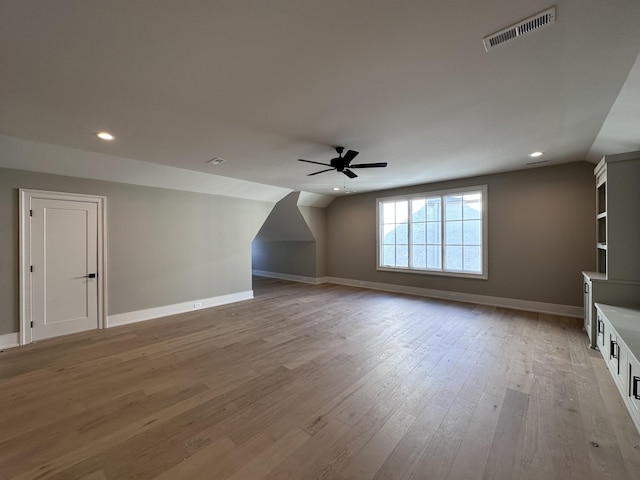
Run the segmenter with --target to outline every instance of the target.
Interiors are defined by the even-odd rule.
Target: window
[[[486,260],[487,256],[487,215],[486,210],[487,186],[479,186],[464,189],[418,194],[408,196],[378,199],[378,268],[383,270],[406,271],[487,278]]]

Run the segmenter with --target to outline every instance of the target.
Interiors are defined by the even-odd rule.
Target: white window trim
[[[485,183],[484,185],[479,185],[441,190],[420,192],[411,194],[377,198],[376,201],[376,270],[381,271],[398,272],[416,274],[465,278],[483,280],[488,280],[488,188]],[[381,252],[380,203],[384,202],[406,200],[410,201],[415,198],[426,198],[430,196],[443,196],[447,195],[468,193],[475,191],[480,191],[482,195],[482,273],[476,274],[452,271],[433,270],[413,269],[409,267],[391,267],[381,266],[380,257]],[[444,236],[442,240],[444,245]],[[409,231],[409,239],[411,234]]]

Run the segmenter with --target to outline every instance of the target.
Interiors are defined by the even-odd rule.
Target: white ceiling
[[[359,192],[524,168],[530,152],[541,149],[552,164],[590,158],[640,146],[640,65],[629,75],[640,51],[640,0],[557,0],[557,23],[486,54],[481,38],[555,4],[539,0],[222,0],[211,1],[127,0],[19,0],[0,2],[0,131],[2,135],[320,194],[332,194],[334,185]],[[296,161],[297,157],[326,163],[333,155],[332,144],[360,151],[357,162],[390,162],[386,169],[357,170],[359,177],[352,180],[334,171],[308,178],[315,166]],[[92,133],[106,129],[118,137],[113,143],[100,142]],[[228,160],[215,168],[205,163],[215,156]],[[630,98],[638,108],[628,110]]]

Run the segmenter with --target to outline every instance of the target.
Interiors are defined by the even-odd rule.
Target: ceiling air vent
[[[487,52],[505,43],[538,30],[548,25],[555,23],[556,15],[556,10],[554,6],[548,9],[502,30],[483,38],[484,47]]]
[[[214,166],[218,165],[226,161],[227,160],[217,157],[207,161],[206,163],[207,163]]]

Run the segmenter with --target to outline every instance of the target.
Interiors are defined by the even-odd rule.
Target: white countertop
[[[588,271],[582,271],[583,275],[587,278],[593,281],[594,280],[607,280],[607,276],[605,273]]]
[[[623,341],[636,358],[640,360],[640,309],[627,308],[597,303],[595,303],[596,308],[607,318]]]

